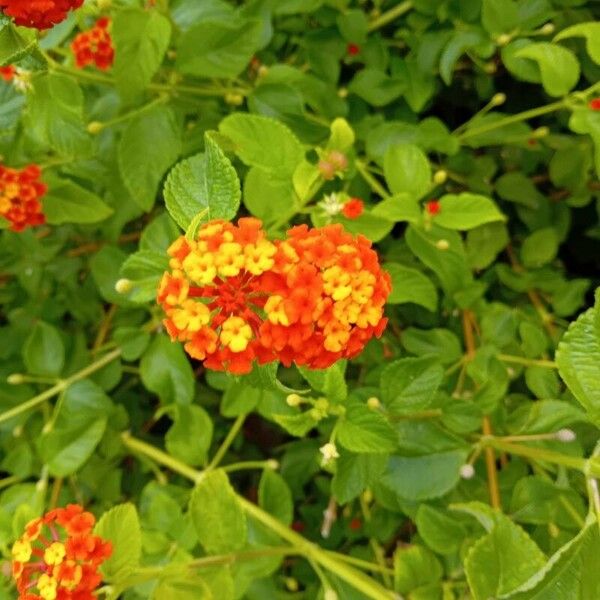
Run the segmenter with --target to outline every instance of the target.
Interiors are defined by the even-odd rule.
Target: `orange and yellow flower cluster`
[[[78,505],[71,504],[64,508],[55,509],[28,524],[22,537],[15,542],[12,549],[12,572],[17,584],[20,600],[96,600],[93,592],[101,582],[102,578],[98,571],[99,566],[112,554],[112,547],[110,543],[91,533],[95,522],[94,516]]]
[[[83,68],[94,63],[100,70],[106,70],[112,66],[114,59],[114,50],[111,36],[109,30],[111,21],[108,17],[98,19],[94,27],[77,35],[72,42],[71,47],[75,57],[76,64],[78,68]]]
[[[45,223],[45,218],[40,200],[47,190],[47,186],[39,180],[42,171],[35,165],[31,165],[23,169],[14,169],[0,165],[0,215],[11,222],[10,229],[18,232],[29,226],[35,226]]]
[[[171,271],[164,274],[158,292],[158,301],[166,312],[165,326],[172,339],[184,342],[186,351],[210,369],[242,374],[250,371],[254,361],[263,364],[277,360],[286,365],[296,364],[324,369],[340,359],[355,357],[373,335],[381,336],[387,321],[383,316],[384,304],[391,289],[390,276],[380,268],[378,257],[368,240],[361,236],[354,238],[339,225],[311,229],[301,226],[289,229],[287,239],[272,242],[267,239],[259,219],[241,218],[236,225],[222,221],[212,221],[201,228],[193,242],[181,236],[169,249]]]

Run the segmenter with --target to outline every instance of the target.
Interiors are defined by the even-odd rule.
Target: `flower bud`
[[[299,589],[299,585],[297,580],[296,579],[291,577],[287,577],[284,581],[285,581],[285,585],[288,591],[292,592],[293,593],[297,592]]]
[[[490,102],[493,106],[499,106],[505,103],[507,98],[506,94],[504,93],[495,93]]]
[[[303,401],[302,397],[295,393],[291,393],[293,394],[289,394],[286,398],[286,402],[289,406],[294,407],[295,407],[299,406],[302,402]]]
[[[555,30],[555,25],[552,23],[546,23],[540,30],[540,31],[543,35],[547,35],[552,34]]]
[[[348,89],[344,87],[340,88],[339,88],[337,92],[338,97],[342,98],[343,99],[347,97],[348,95]]]
[[[557,431],[555,435],[557,440],[566,443],[573,442],[576,438],[576,434],[572,429],[564,428],[558,431]]]
[[[328,442],[320,448],[320,451],[323,456],[322,463],[323,466],[328,464],[338,458],[339,458],[339,454],[336,447],[334,443]]]
[[[472,479],[475,474],[475,470],[473,466],[473,465],[467,463],[461,466],[459,471],[460,475],[461,478],[466,479]]]
[[[326,180],[334,180],[336,170],[334,165],[330,162],[326,160],[320,160],[318,164],[318,169],[322,177]]]
[[[440,185],[446,182],[447,178],[447,171],[443,170],[437,170],[433,176],[433,181],[436,185]]]
[[[512,37],[508,34],[504,33],[504,34],[499,35],[496,39],[497,44],[500,46],[504,46],[506,45],[511,41]]]
[[[258,78],[265,78],[269,71],[269,67],[268,67],[265,65],[261,65],[258,69],[257,74]]]
[[[244,99],[243,95],[242,95],[238,93],[234,93],[228,92],[224,97],[225,102],[230,105],[233,106],[239,106],[243,104]]]
[[[91,121],[87,126],[87,131],[91,134],[95,135],[99,133],[104,129],[104,125],[102,122],[96,121]]]
[[[321,411],[326,413],[329,407],[329,401],[325,398],[321,397],[316,400],[314,405],[317,410]]]
[[[8,384],[13,385],[19,385],[24,383],[25,382],[25,378],[23,374],[16,373],[12,373],[14,374],[9,375],[6,380]]]
[[[449,249],[450,245],[448,241],[444,239],[441,239],[437,241],[435,245],[437,249],[444,251]]]
[[[274,471],[278,469],[279,467],[279,461],[278,461],[274,459],[269,459],[266,464],[267,468]]]
[[[532,132],[532,137],[535,138],[541,138],[545,137],[550,134],[550,130],[547,126],[543,126],[538,128]]]
[[[23,427],[22,425],[18,425],[12,430],[13,437],[18,438],[22,436],[23,434]]]
[[[367,401],[367,405],[369,409],[375,410],[379,408],[380,408],[381,404],[380,400],[376,397],[369,397]]]
[[[133,288],[133,284],[131,280],[123,278],[118,280],[115,285],[115,290],[120,294],[127,294]]]
[[[336,171],[343,171],[347,168],[348,164],[348,160],[345,154],[336,150],[334,150],[329,153],[328,159],[331,164],[335,167]]]

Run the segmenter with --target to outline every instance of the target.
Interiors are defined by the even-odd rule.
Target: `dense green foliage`
[[[4,166],[41,165],[48,191],[42,202],[47,225],[0,233],[0,546],[8,568],[11,545],[30,519],[51,507],[79,501],[101,518],[97,531],[115,543],[99,597],[132,600],[334,599],[489,600],[595,600],[600,597],[599,458],[595,458],[600,422],[600,302],[594,307],[594,289],[599,285],[600,137],[600,25],[594,0],[248,0],[240,3],[221,0],[92,0],[44,35],[0,20],[0,62],[27,70],[28,90],[0,81],[0,152]],[[164,333],[155,296],[159,277],[168,266],[167,247],[178,236],[213,218],[231,219],[248,214],[261,218],[272,237],[281,237],[290,224],[335,222],[372,239],[393,282],[387,331],[357,358],[322,371],[266,366],[243,376],[207,371]],[[69,42],[102,15],[111,16],[116,63],[107,71],[75,69]],[[360,197],[366,209],[356,219],[326,212],[329,205]],[[332,151],[345,155],[348,164],[331,175],[322,167]],[[0,599],[16,597],[10,578],[2,578]]]

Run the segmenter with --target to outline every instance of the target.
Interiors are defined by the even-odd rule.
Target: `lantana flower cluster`
[[[36,165],[30,165],[22,169],[15,169],[0,165],[0,215],[11,222],[10,229],[17,232],[21,231],[27,227],[40,225],[45,223],[45,216],[42,211],[41,199],[47,191],[47,186],[40,181],[41,169]]]
[[[78,8],[83,4],[83,0],[0,0],[0,9],[7,16],[12,17],[17,25],[34,28],[41,30],[50,28],[64,20],[66,18],[69,11]]]
[[[343,358],[351,358],[359,354],[371,337],[381,335],[388,321],[383,315],[384,305],[391,289],[391,277],[380,268],[377,254],[365,236],[352,237],[340,224],[311,229],[304,225],[290,229],[285,240],[268,241],[259,219],[241,218],[236,225],[223,221],[212,221],[201,227],[194,241],[181,237],[168,249],[171,271],[164,274],[159,287],[158,301],[166,312],[165,326],[172,340],[181,341],[190,356],[203,361],[206,368],[241,374],[250,372],[254,360],[261,364],[279,360],[287,367],[293,363],[314,368],[324,368]]]
[[[71,48],[74,54],[77,67],[82,68],[94,64],[98,68],[102,70],[106,70],[112,66],[114,59],[114,50],[111,36],[109,30],[111,20],[106,17],[98,19],[94,27],[77,35],[71,44]]]
[[[72,504],[66,507],[52,510],[42,517],[32,521],[26,526],[24,535],[14,543],[12,550],[12,570],[19,594],[19,600],[96,600],[93,592],[103,580],[97,568],[112,554],[112,544],[91,532],[95,522],[94,516],[78,505]]]

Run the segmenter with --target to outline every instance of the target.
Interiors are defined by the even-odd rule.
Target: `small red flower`
[[[32,165],[20,170],[7,167],[0,165],[0,215],[11,222],[10,230],[19,232],[27,227],[45,224],[45,218],[40,200],[47,190],[47,186],[39,180],[42,172],[38,166]]]
[[[13,65],[9,65],[4,67],[0,67],[0,76],[4,81],[9,82],[13,79],[14,75],[15,75],[16,69]]]
[[[114,50],[111,36],[108,30],[111,22],[109,18],[103,17],[97,21],[94,27],[77,35],[71,44],[71,48],[74,53],[77,67],[82,68],[89,65],[94,64],[101,70],[106,70],[112,66],[114,59]]]
[[[596,111],[600,111],[600,98],[595,98],[590,101],[588,105],[590,109]]]
[[[361,49],[361,48],[358,44],[354,43],[348,43],[346,48],[347,54],[351,56],[355,56],[360,53]]]
[[[350,529],[355,531],[361,529],[362,525],[362,522],[360,518],[354,518],[349,522],[349,527]]]
[[[351,219],[356,219],[363,213],[364,209],[364,204],[361,199],[356,198],[352,198],[343,205],[342,209],[342,213],[346,218]]]
[[[53,510],[28,524],[22,537],[15,542],[12,549],[12,570],[19,595],[18,600],[94,600],[96,596],[93,592],[103,580],[97,568],[112,554],[112,545],[98,536],[90,533],[95,521],[94,516],[78,505],[70,505],[66,507]],[[83,533],[73,536],[69,531],[79,531]]]
[[[440,212],[441,208],[440,202],[437,200],[431,200],[426,203],[426,210],[428,214],[432,216],[436,215]]]
[[[39,29],[48,29],[67,18],[68,11],[78,8],[83,4],[83,0],[0,0],[0,8],[6,16],[12,17],[17,25]]]

